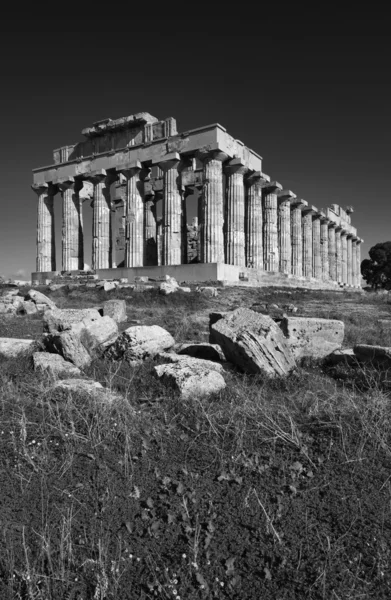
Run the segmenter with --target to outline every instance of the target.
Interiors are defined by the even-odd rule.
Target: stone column
[[[353,284],[352,261],[352,235],[348,233],[347,240],[347,283],[350,288]]]
[[[111,174],[107,174],[103,169],[92,173],[87,177],[93,184],[93,205],[92,260],[92,270],[112,268],[112,243],[111,220],[111,206],[110,185],[115,180],[115,176]]]
[[[144,266],[152,266],[157,265],[157,230],[156,213],[155,194],[149,194],[144,197]]]
[[[330,220],[328,228],[328,249],[329,257],[328,255],[329,267],[329,278],[333,281],[337,282],[336,259],[336,228],[335,230],[336,224]]]
[[[321,221],[320,242],[321,264],[321,280],[329,280],[329,233],[328,235],[329,219],[322,212]]]
[[[144,185],[140,178],[141,164],[138,160],[116,168],[121,173],[125,176],[126,180],[125,215],[125,268],[139,267],[144,266]]]
[[[341,238],[342,228],[338,225],[335,230],[336,250],[336,255],[335,253],[336,261],[336,280],[338,284],[342,284],[343,280],[342,273],[342,243]]]
[[[247,169],[240,159],[236,158],[229,162],[226,168],[226,187],[227,191],[226,214],[225,226],[226,238],[226,250],[225,255],[227,264],[245,266],[245,200],[244,175]]]
[[[267,182],[264,188],[264,221],[263,228],[264,250],[264,267],[266,271],[274,272],[278,272],[279,268],[278,234],[277,203],[277,192],[283,188],[278,182]]]
[[[303,240],[303,276],[309,278],[313,277],[313,226],[312,221],[313,215],[316,211],[311,206],[303,210],[302,226]]]
[[[342,281],[345,286],[346,286],[348,282],[347,277],[347,232],[343,230],[342,229],[341,235],[342,257]]]
[[[182,195],[179,170],[180,166],[180,157],[178,153],[175,152],[165,155],[165,160],[158,163],[163,172],[163,265],[177,265],[181,264],[182,256],[182,242],[183,238],[182,233],[182,212],[183,208],[182,203]]]
[[[352,257],[351,261],[352,267],[352,285],[353,287],[357,287],[357,238],[353,236],[352,241]]]
[[[312,248],[313,259],[312,262],[312,275],[315,279],[320,280],[322,279],[321,249],[320,242],[321,220],[321,213],[317,212],[313,216],[313,221],[312,225],[313,229]]]
[[[289,190],[282,190],[277,194],[278,198],[278,235],[279,257],[280,258],[279,267],[280,272],[287,274],[291,274],[292,270],[292,253],[291,230],[291,201],[296,199],[296,195]]]
[[[309,205],[305,200],[295,200],[291,206],[291,232],[292,254],[292,274],[299,277],[303,276],[303,246],[302,223],[302,210]]]
[[[206,153],[198,153],[198,157],[203,163],[203,181],[202,194],[200,199],[199,224],[200,254],[200,262],[205,263],[224,263],[224,200],[223,177],[223,170],[222,163],[229,157],[224,153],[218,150]]]
[[[262,197],[262,185],[265,181],[260,172],[253,172],[247,180],[247,198],[245,220],[245,228],[246,264],[247,268],[263,269],[263,220]]]
[[[356,252],[357,254],[357,287],[361,288],[361,278],[362,280],[361,271],[361,243],[365,240],[358,238],[357,243],[357,248]]]
[[[58,181],[58,186],[62,195],[62,271],[84,270],[83,236],[82,211],[82,204],[79,193],[83,186],[82,181],[70,177],[66,179]]]
[[[57,186],[45,183],[46,184],[33,184],[32,189],[38,196],[37,225],[37,234],[36,243],[37,249],[36,268],[37,272],[48,272],[56,270],[55,234],[54,223],[54,196],[57,192]]]

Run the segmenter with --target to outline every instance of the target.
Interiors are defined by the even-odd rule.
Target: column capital
[[[235,159],[231,159],[228,163],[224,165],[225,171],[228,175],[234,174],[235,173],[242,174],[244,175],[248,170],[248,169],[240,158],[233,158]]]
[[[265,183],[264,187],[266,194],[273,193],[275,193],[282,190],[282,185],[279,183],[275,181],[271,182],[269,181]]]
[[[103,169],[92,171],[88,173],[84,174],[84,178],[96,184],[101,182],[106,179],[106,185],[110,185],[112,183],[117,179],[118,175],[115,171]]]
[[[256,183],[263,185],[270,181],[270,177],[267,175],[259,171],[248,171],[247,174],[245,181],[248,186],[254,185]]]
[[[315,215],[319,212],[317,208],[316,207],[312,205],[308,205],[308,203],[307,202],[307,206],[302,209],[303,214],[307,215],[310,214],[313,216]]]
[[[124,175],[124,176],[128,178],[132,176],[136,173],[141,171],[142,167],[141,162],[137,160],[129,162],[128,162],[116,167],[116,173],[120,173]]]
[[[46,182],[38,184],[34,183],[30,185],[33,191],[39,195],[40,195],[46,192],[48,196],[49,195],[52,196],[56,195],[58,191],[58,187],[56,183],[50,182]]]
[[[217,160],[221,162],[225,162],[229,158],[228,154],[227,154],[218,148],[213,148],[208,146],[203,148],[198,149],[195,153],[196,158],[203,162],[211,160]]]
[[[152,165],[156,165],[164,171],[169,170],[178,165],[181,160],[180,154],[177,152],[168,153],[162,157],[152,161]]]
[[[297,198],[297,195],[292,192],[291,190],[286,190],[284,189],[277,192],[278,199],[282,201],[292,201]]]
[[[60,178],[57,180],[57,184],[61,192],[63,192],[72,187],[74,187],[74,191],[77,192],[81,190],[83,186],[83,182],[82,179],[75,179],[74,177],[68,176],[69,177]]]
[[[295,208],[302,210],[308,207],[308,202],[302,199],[296,199],[292,201],[292,207]]]

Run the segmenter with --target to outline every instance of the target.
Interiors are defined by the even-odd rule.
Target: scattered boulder
[[[63,283],[61,284],[51,284],[49,285],[49,289],[52,293],[52,291],[56,291],[65,287],[67,287],[67,284]]]
[[[113,392],[108,389],[103,387],[100,383],[93,380],[83,379],[78,379],[68,379],[60,380],[53,385],[53,389],[59,389],[71,393],[82,393],[99,402],[106,404],[110,404],[117,400],[121,400],[124,398],[118,393]]]
[[[178,283],[175,278],[168,276],[166,276],[166,281],[162,282],[159,287],[159,289],[160,293],[164,295],[168,295],[177,291],[180,287]]]
[[[47,352],[34,352],[33,357],[34,369],[38,371],[44,371],[49,373],[55,377],[65,377],[81,375],[81,371],[71,363],[64,360],[64,358],[60,355]]]
[[[218,296],[218,292],[217,288],[210,286],[204,286],[206,287],[201,287],[197,289],[198,292],[206,296],[210,297],[214,297]]]
[[[0,314],[16,314],[17,310],[16,306],[10,303],[0,303]]]
[[[38,311],[36,304],[32,301],[24,301],[20,307],[19,306],[19,311],[23,314],[29,315],[34,314],[36,314]]]
[[[90,353],[97,349],[103,349],[112,345],[118,337],[118,325],[110,316],[105,316],[87,325],[80,333],[80,338],[83,345]]]
[[[116,289],[116,284],[115,282],[105,281],[102,286],[104,291],[108,292],[113,290]]]
[[[185,287],[181,286],[180,285],[179,290],[184,293],[189,293],[191,292],[191,288],[189,287]]]
[[[28,294],[27,292],[27,297],[29,298],[37,304],[43,305],[46,307],[50,308],[55,309],[56,307],[55,303],[52,300],[42,293],[36,290],[29,290]]]
[[[208,396],[222,391],[226,386],[223,376],[218,372],[199,364],[199,360],[190,358],[186,361],[180,361],[176,363],[160,365],[153,368],[158,378],[179,390],[182,399],[189,399]]]
[[[203,359],[213,361],[225,361],[226,359],[224,353],[219,345],[205,342],[201,343],[186,343],[179,345],[176,349],[177,354],[182,355],[186,355],[191,357]]]
[[[174,347],[175,341],[171,334],[161,327],[156,325],[150,326],[140,326],[131,326],[123,332],[117,339],[113,346],[108,351],[108,357],[114,359],[124,359],[130,361],[138,361],[155,356],[161,352]]]
[[[32,347],[34,340],[19,339],[13,338],[0,338],[0,358],[14,358],[27,353]]]
[[[391,347],[385,347],[374,345],[359,344],[361,345],[355,345],[353,350],[356,357],[361,363],[366,363],[376,367],[385,368],[391,368]]]
[[[147,276],[135,276],[134,280],[136,284],[137,283],[148,283],[149,279],[149,277]],[[122,282],[125,283],[127,283],[127,279],[126,282]]]
[[[98,310],[93,308],[88,309],[58,309],[46,311],[43,317],[43,325],[44,331],[51,333],[55,333],[75,329],[80,329],[102,318]]]
[[[283,306],[283,308],[286,312],[291,313],[295,313],[298,311],[298,307],[297,307],[293,304],[287,304]]]
[[[171,352],[161,352],[155,357],[162,360],[163,360],[167,363],[172,364],[180,364],[184,366],[196,367],[197,366],[201,368],[213,370],[223,374],[224,371],[223,367],[220,363],[212,361],[199,358],[194,358],[189,356],[183,355],[179,355],[175,353]]]
[[[86,367],[91,363],[92,359],[88,351],[81,342],[80,338],[81,330],[69,330],[56,334],[48,335],[44,340],[45,347],[48,352],[60,354],[66,360],[71,362],[76,366],[82,369]]]
[[[210,328],[210,341],[220,345],[227,359],[246,373],[262,374],[273,377],[286,375],[296,367],[294,357],[284,338],[281,330],[271,317],[254,312],[246,308],[239,308],[214,323]]]
[[[230,312],[228,311],[217,311],[209,313],[209,331],[211,331],[211,326],[221,319],[230,314]]]
[[[308,357],[316,359],[322,359],[341,348],[344,337],[344,322],[337,320],[300,317],[284,317],[279,325],[286,338],[286,342],[290,348],[296,360]]]
[[[114,299],[104,302],[103,307],[103,316],[108,316],[118,323],[123,322],[127,320],[126,309],[126,304],[125,300]]]

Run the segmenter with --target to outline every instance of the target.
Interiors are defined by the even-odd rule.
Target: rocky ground
[[[167,361],[162,357],[148,357],[141,363],[118,358],[118,347],[116,356],[97,355],[81,371],[105,387],[105,393],[62,388],[53,375],[36,371],[30,355],[0,361],[0,478],[1,492],[0,598],[130,599],[143,598],[202,599],[328,599],[389,598],[391,591],[391,463],[389,386],[386,368],[380,365],[306,360],[285,377],[269,378],[224,367],[225,390],[204,397],[188,396],[156,376],[156,369]],[[345,323],[344,349],[362,343],[390,347],[391,306],[387,295],[291,291],[267,289],[219,288],[217,296],[212,292],[181,291],[165,296],[156,289],[141,291],[126,289],[61,288],[54,291],[38,288],[61,308],[100,308],[110,298],[126,300],[126,321],[118,322],[119,334],[133,325],[160,326],[179,343],[209,340],[209,313],[247,308],[278,321],[286,315],[340,319]],[[42,340],[43,312],[28,314],[0,314],[0,337]]]

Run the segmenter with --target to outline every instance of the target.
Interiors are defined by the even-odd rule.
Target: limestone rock
[[[103,307],[103,315],[108,316],[115,320],[118,323],[123,322],[127,320],[126,309],[126,304],[125,300],[113,299],[104,302]]]
[[[201,343],[185,343],[180,345],[176,351],[180,355],[185,355],[190,356],[195,358],[199,358],[212,361],[226,361],[225,356],[220,346],[216,344],[212,344],[205,342]]]
[[[135,283],[148,283],[149,279],[149,277],[147,276],[136,276],[134,279]],[[127,279],[126,282],[121,282],[123,283],[127,283]]]
[[[159,287],[159,289],[160,293],[164,295],[168,295],[177,291],[181,288],[175,278],[167,276],[166,277],[166,281],[162,282]]]
[[[37,304],[42,304],[47,306],[48,307],[53,309],[57,307],[56,306],[55,304],[52,300],[42,293],[36,290],[29,290],[28,294],[27,292],[27,297],[29,298]]]
[[[103,349],[112,345],[118,337],[118,325],[110,316],[105,316],[87,325],[80,333],[80,339],[82,344],[90,353],[97,349]]]
[[[182,366],[197,367],[216,371],[220,373],[224,372],[223,366],[220,363],[209,360],[182,355],[177,354],[172,352],[161,352],[155,358],[161,359],[168,363],[173,364],[181,364]]]
[[[57,354],[46,352],[35,352],[33,355],[34,368],[37,370],[45,371],[56,377],[77,375],[81,375],[81,370],[69,362],[65,361],[63,357]]]
[[[186,362],[180,361],[178,363],[159,365],[153,368],[158,378],[167,383],[174,386],[180,392],[182,399],[189,399],[208,396],[222,391],[226,386],[223,376],[218,372],[199,365],[197,359],[190,359]]]
[[[216,323],[219,320],[230,314],[230,312],[228,311],[214,311],[216,312],[209,313],[209,331],[211,331],[211,329],[212,325]]]
[[[297,360],[307,357],[311,357],[315,359],[321,359],[329,355],[336,350],[341,348],[344,337],[344,323],[338,320],[298,317],[284,317],[280,323],[280,328],[286,337],[286,341],[294,356]]]
[[[54,333],[75,329],[79,330],[89,324],[101,319],[101,315],[97,309],[89,308],[91,309],[64,309],[62,310],[58,309],[46,311],[43,318],[43,327],[45,332]]]
[[[103,287],[104,291],[108,292],[113,290],[116,289],[116,283],[114,282],[105,281],[103,285]]]
[[[191,293],[191,289],[190,287],[186,287],[180,286],[179,289],[181,292],[186,293]]]
[[[13,358],[27,353],[32,347],[34,340],[19,339],[13,338],[0,338],[0,358],[7,358],[5,359]]]
[[[202,294],[209,297],[215,297],[218,295],[218,291],[217,288],[210,286],[207,286],[203,287],[199,287],[197,291]]]
[[[273,377],[287,375],[295,366],[295,361],[280,329],[269,316],[256,313],[246,308],[239,308],[213,324],[210,329],[210,341],[220,345],[227,359],[246,373],[258,373]]]
[[[94,400],[95,400],[104,404],[111,404],[115,401],[122,400],[123,398],[120,394],[103,387],[100,383],[92,380],[84,379],[66,379],[56,382],[52,389],[58,389],[66,391],[70,393],[81,393],[85,394]]]
[[[353,350],[356,357],[360,362],[369,364],[377,367],[386,368],[391,368],[391,347],[385,347],[374,345],[367,345],[361,344],[354,346]]]
[[[69,330],[47,336],[44,343],[47,350],[52,353],[60,354],[66,360],[71,362],[76,366],[82,369],[88,366],[91,362],[92,358],[80,339],[81,331],[75,330]]]
[[[38,311],[36,304],[32,301],[24,301],[19,308],[19,311],[27,315],[36,314]]]
[[[17,309],[16,306],[10,303],[0,303],[0,314],[16,314]]]
[[[167,331],[161,327],[156,325],[150,326],[141,326],[128,327],[118,338],[112,347],[108,351],[109,358],[118,359],[123,358],[130,361],[136,361],[155,356],[161,352],[166,350],[174,346],[175,342],[174,338]]]

